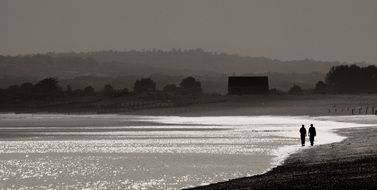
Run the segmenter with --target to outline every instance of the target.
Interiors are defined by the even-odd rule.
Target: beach
[[[297,127],[302,123],[308,124],[315,123],[319,134],[318,143],[323,144],[342,141],[344,137],[332,132],[340,126],[346,128],[363,125],[353,123],[353,117],[339,118],[336,122],[332,116],[328,118],[303,116],[151,116],[108,114],[77,115],[55,114],[0,114],[0,177],[1,183],[0,188],[18,189],[22,188],[33,189],[49,189],[82,188],[99,189],[105,188],[114,189],[178,189],[198,186],[248,176],[258,175],[279,165],[291,154],[302,149],[297,136]],[[349,119],[347,122],[338,122]]]
[[[334,132],[347,138],[344,141],[312,147],[298,152],[291,155],[279,166],[264,174],[249,177],[239,178],[232,180],[194,188],[192,189],[308,189],[377,189],[377,130],[375,126],[364,128],[357,128],[339,129]],[[338,116],[337,121],[364,123],[373,125],[377,123],[373,120],[363,119],[364,115],[374,115],[377,100],[376,96],[370,95],[312,95],[308,96],[275,96],[263,97],[259,96],[237,97],[232,97],[232,101],[225,102],[207,106],[199,105],[194,105],[189,108],[162,109],[158,114],[209,115],[306,115],[318,117],[329,117]],[[143,110],[138,113],[155,113],[154,110]],[[348,120],[346,117],[354,115],[356,119]],[[357,115],[361,116],[357,119]]]
[[[291,155],[284,163],[283,165],[279,166],[264,174],[250,177],[241,178],[200,187],[194,188],[200,190],[223,189],[377,189],[377,128],[365,128],[339,129],[336,133],[349,137],[342,142],[317,146],[302,151]]]
[[[351,172],[364,171],[353,163],[368,163],[368,169],[375,169],[374,156],[376,141],[374,140],[376,117],[370,113],[376,99],[372,96],[335,96],[268,96],[231,97],[231,101],[209,104],[192,105],[184,107],[141,110],[115,114],[54,114],[50,113],[4,114],[0,120],[1,138],[0,148],[2,152],[0,174],[2,188],[27,188],[31,189],[52,188],[75,188],[148,189],[179,189],[199,186],[204,189],[229,189],[246,188],[267,189],[285,188],[290,189],[298,182],[309,188],[307,181],[313,180],[317,184],[322,184],[320,177],[325,176],[332,180],[341,180],[347,175],[335,175],[337,170],[352,175],[352,179],[369,180],[363,174]],[[312,123],[317,127],[318,136],[314,147],[301,147],[299,143],[298,130],[302,123],[307,126]],[[351,115],[351,109],[361,109],[362,114]],[[370,140],[362,139],[363,135],[369,135]],[[359,128],[369,124],[370,128]]]

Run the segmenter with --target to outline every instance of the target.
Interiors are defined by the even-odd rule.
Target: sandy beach
[[[283,165],[279,166],[264,174],[251,177],[242,178],[195,188],[194,189],[208,190],[213,189],[377,189],[377,181],[377,128],[358,128],[337,130],[336,132],[349,138],[339,143],[329,144],[313,147],[291,155],[284,163]]]

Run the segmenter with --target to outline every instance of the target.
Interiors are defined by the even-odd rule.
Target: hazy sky
[[[366,61],[377,64],[377,0],[258,0],[153,0],[115,1],[105,0],[101,1],[89,0],[0,0],[0,54],[19,54],[40,53],[52,51],[59,52],[77,51],[147,49],[155,48],[162,49],[180,48],[184,49],[195,48],[202,48],[206,50],[253,56],[263,56],[285,60],[309,58],[324,60],[357,61]]]

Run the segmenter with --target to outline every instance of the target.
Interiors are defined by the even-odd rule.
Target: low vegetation
[[[59,85],[59,81],[55,78],[46,78],[34,84],[29,82],[18,85],[12,85],[5,89],[0,89],[0,104],[3,111],[11,110],[15,111],[56,110],[71,112],[71,111],[96,112],[108,112],[125,111],[137,109],[164,107],[180,106],[197,103],[204,103],[221,101],[223,98],[218,95],[203,95],[201,87],[201,83],[192,77],[187,77],[181,81],[180,85],[172,84],[166,85],[162,90],[158,90],[154,81],[150,78],[145,78],[135,81],[133,91],[126,88],[122,89],[114,89],[111,84],[106,84],[101,90],[96,90],[92,87],[88,86],[82,89],[73,89],[68,84],[65,88]]]
[[[73,89],[70,85],[62,86],[56,78],[46,78],[36,83],[26,82],[19,85],[12,85],[5,89],[0,89],[0,111],[41,111],[45,110],[64,111],[70,112],[74,111],[93,112],[120,112],[138,109],[143,109],[180,106],[202,103],[225,101],[227,97],[216,94],[205,94],[202,89],[202,83],[192,76],[184,78],[178,85],[172,81],[159,89],[157,84],[152,78],[142,78],[135,81],[132,90],[126,88],[118,89],[113,87],[112,84],[106,84],[100,89],[96,89],[91,86]],[[325,77],[324,81],[319,81],[315,84],[313,89],[305,89],[295,83],[288,91],[283,91],[279,89],[270,89],[270,94],[275,95],[281,95],[286,94],[293,95],[316,94],[356,94],[377,93],[377,66],[362,67],[355,65],[341,65],[332,67]]]

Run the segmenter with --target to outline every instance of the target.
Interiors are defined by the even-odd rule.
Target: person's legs
[[[310,141],[312,147],[314,144],[314,136],[310,136]]]
[[[305,136],[301,136],[301,142],[302,146],[305,146]]]

